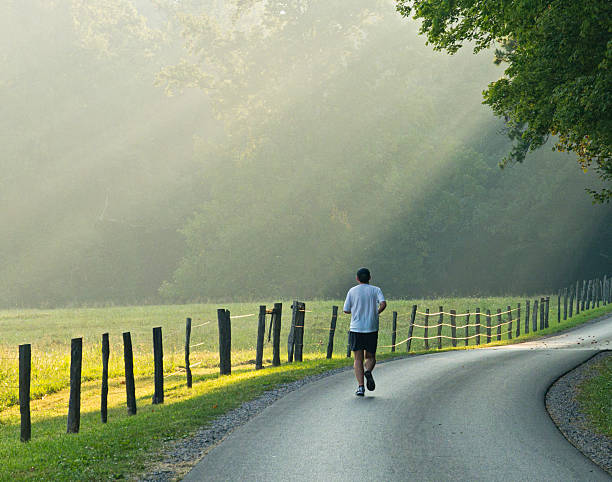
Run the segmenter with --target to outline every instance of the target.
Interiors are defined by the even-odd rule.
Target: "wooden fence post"
[[[598,308],[600,307],[602,287],[602,281],[599,279],[597,279],[596,286],[596,307]]]
[[[295,334],[294,345],[295,343],[295,361],[303,362],[303,342],[305,326],[305,317],[306,307],[304,302],[298,302],[297,324]]]
[[[163,375],[163,356],[162,333],[162,327],[154,327],[153,332],[154,367],[154,394],[152,400],[153,404],[164,404],[164,389],[163,384],[164,380]]]
[[[530,305],[530,300],[526,300],[525,320],[525,331],[524,329],[525,334],[529,334],[530,330],[530,312],[531,314]]]
[[[585,302],[586,310],[589,310],[590,293],[591,281],[591,280],[587,280],[586,282],[585,297]]]
[[[486,331],[486,335],[487,343],[491,343],[491,316],[490,311],[491,310],[487,309],[486,318],[486,322],[487,326]]]
[[[516,336],[517,338],[520,337],[521,333],[521,306],[520,301],[517,305],[517,321]]]
[[[451,322],[451,328],[452,346],[455,347],[457,346],[457,342],[456,335],[457,335],[456,328],[456,310],[452,309],[454,310],[450,310],[451,316],[450,314]]]
[[[288,339],[288,347],[287,345],[288,353],[288,362],[293,362],[294,358],[296,329],[295,327],[297,323],[298,309],[298,301],[294,300],[291,307],[292,309],[292,319],[289,332]]]
[[[545,299],[545,328],[547,328],[549,327],[549,323],[550,303],[550,298],[548,295]]]
[[[573,315],[573,305],[575,294],[573,288],[573,286],[572,285],[569,289],[569,301],[568,299],[569,305],[569,309],[568,316],[570,319]]]
[[[540,322],[539,329],[542,330],[545,328],[545,298],[541,298],[540,301]]]
[[[81,388],[82,348],[82,338],[72,338],[71,343],[70,383],[69,407],[68,410],[67,429],[67,433],[78,433],[80,428],[80,410]]]
[[[468,309],[466,312],[467,314],[465,318],[465,333],[464,331],[465,339],[465,346],[467,347],[469,344],[469,328],[470,312]]]
[[[258,323],[257,339],[256,352],[256,361],[255,365],[256,370],[263,368],[263,353],[264,345],[265,329],[266,307],[265,305],[260,305]]]
[[[567,320],[568,308],[568,291],[567,287],[563,289],[564,306],[563,313],[563,320],[565,321]]]
[[[557,313],[558,323],[562,322],[561,321],[561,290],[559,290],[558,295],[558,307]]]
[[[442,324],[444,320],[443,306],[440,306],[439,309],[440,314],[439,315],[439,320],[437,330],[437,335],[438,349],[442,349],[442,328],[443,328]]]
[[[501,327],[502,319],[501,310],[499,307],[497,310],[497,337],[497,341],[501,341],[502,333],[502,325]]]
[[[31,439],[31,423],[30,400],[31,374],[31,344],[23,344],[19,346],[19,397],[20,419],[20,440],[25,443]]]
[[[427,308],[424,317],[424,344],[425,350],[429,350],[429,340],[427,339],[429,335],[428,334],[428,326],[429,312],[429,308]]]
[[[408,334],[407,347],[407,353],[411,352],[410,351],[413,332],[416,315],[417,305],[413,305],[412,308],[411,316]]]
[[[538,328],[538,300],[536,299],[533,304],[532,323],[532,332],[536,332]]]
[[[580,312],[580,296],[579,285],[579,281],[576,281],[575,293],[576,307],[576,314],[577,316]]]
[[[272,366],[281,366],[280,355],[280,337],[281,331],[282,309],[282,303],[275,303],[274,306],[271,317],[271,324],[273,327],[273,357]]]
[[[347,333],[347,344],[346,357],[349,358],[351,357],[350,337],[350,328],[349,331]]]
[[[326,358],[331,360],[333,353],[333,345],[338,313],[338,306],[332,306],[332,316],[330,326],[329,336],[327,350],[327,354]]]
[[[107,407],[108,393],[108,383],[109,361],[110,352],[109,335],[107,332],[102,335],[102,375],[101,398],[101,423],[107,423],[108,413]]]
[[[584,311],[585,307],[586,291],[587,281],[585,280],[583,280],[583,282],[581,294],[581,311]]]
[[[220,367],[220,375],[227,375],[231,374],[231,324],[230,311],[225,309],[218,309],[218,321],[219,343]]]
[[[511,340],[513,336],[512,329],[513,319],[512,315],[511,306],[507,306],[508,316],[508,339]]]
[[[135,386],[133,364],[133,352],[130,332],[125,332],[121,335],[123,336],[124,352],[125,379],[126,391],[127,407],[128,415],[135,415],[137,411],[135,392]]]
[[[391,342],[391,352],[395,352],[396,337],[397,327],[397,312],[393,311],[392,325]]]
[[[480,311],[480,307],[476,308],[476,316],[475,320],[476,328],[476,345],[480,345],[480,327],[481,329],[480,322],[480,318],[481,314]]]
[[[600,307],[602,291],[602,280],[598,278],[597,280],[596,291],[597,297],[596,295],[597,305],[595,306]]]
[[[192,324],[192,319],[188,317],[186,319],[185,344],[185,361],[186,379],[187,387],[192,389],[192,375],[190,361],[190,343]]]
[[[586,305],[586,309],[588,310],[592,308],[593,290],[593,280],[589,280],[587,284]]]
[[[598,307],[602,304],[603,300],[603,296],[602,298],[603,292],[603,281],[600,279],[598,279],[597,290],[597,307]]]

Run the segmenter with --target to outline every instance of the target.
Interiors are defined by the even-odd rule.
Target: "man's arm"
[[[386,309],[387,305],[386,301],[381,301],[378,307],[378,314],[382,313],[385,309]]]
[[[351,301],[350,290],[348,294],[347,292],[347,296],[343,307],[343,312],[346,314],[351,314]]]

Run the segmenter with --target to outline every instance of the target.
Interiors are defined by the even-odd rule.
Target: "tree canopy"
[[[0,306],[58,306],[74,304],[258,300],[343,297],[353,281],[356,267],[370,266],[374,280],[391,297],[544,292],[574,279],[603,275],[612,269],[612,204],[592,206],[583,188],[601,186],[593,171],[583,176],[572,156],[543,149],[533,154],[534,161],[498,173],[497,162],[511,147],[508,138],[498,132],[504,125],[481,102],[480,88],[499,71],[486,51],[474,56],[466,49],[450,57],[424,47],[415,22],[406,23],[395,11],[395,0],[343,0],[326,3],[312,0],[109,0],[53,2],[0,2],[0,24],[11,41],[0,45],[0,94],[2,98],[0,176]]]
[[[453,55],[466,41],[472,44],[475,52],[497,45],[495,63],[506,63],[505,76],[490,84],[483,94],[485,104],[506,121],[506,130],[513,143],[512,151],[501,161],[501,167],[512,162],[522,162],[528,152],[542,147],[551,136],[555,136],[555,150],[575,152],[583,169],[593,166],[600,177],[608,183],[612,181],[612,77],[610,67],[612,60],[612,3],[608,0],[499,0],[494,2],[471,0],[397,0],[397,9],[402,16],[421,20],[420,32],[436,50],[444,50]],[[612,190],[604,186],[597,190],[589,190],[596,202],[610,202]]]

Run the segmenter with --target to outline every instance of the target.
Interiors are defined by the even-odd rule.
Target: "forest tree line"
[[[597,176],[582,173],[573,156],[545,148],[528,155],[525,163],[501,171],[497,165],[510,148],[501,123],[481,102],[481,90],[501,73],[490,51],[448,57],[430,50],[388,1],[296,2],[156,2],[117,0],[5,3],[0,22],[11,41],[0,46],[5,64],[0,80],[6,115],[0,118],[3,149],[0,184],[0,305],[5,307],[105,303],[147,303],[284,298],[342,297],[359,266],[369,265],[375,282],[391,297],[516,293],[555,289],[570,280],[607,273],[612,266],[612,210],[609,205],[594,206],[585,189],[599,187]]]

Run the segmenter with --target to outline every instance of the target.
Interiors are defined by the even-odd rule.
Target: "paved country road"
[[[374,372],[377,388],[361,399],[353,395],[356,385],[352,372],[343,372],[312,383],[287,395],[231,434],[194,467],[184,480],[375,480],[478,480],[531,481],[612,480],[607,474],[586,458],[565,439],[548,416],[544,403],[546,390],[558,377],[587,360],[601,349],[612,348],[612,317],[563,334],[539,341],[496,348],[448,352],[407,358],[379,365]]]

